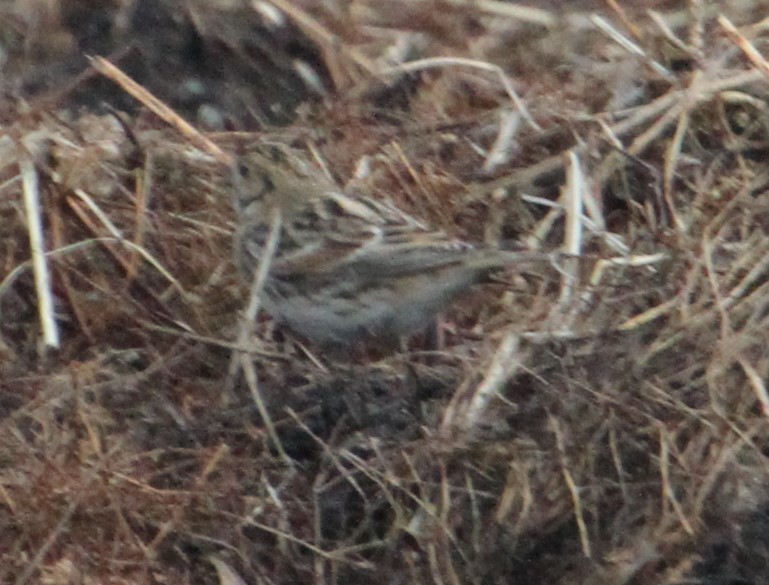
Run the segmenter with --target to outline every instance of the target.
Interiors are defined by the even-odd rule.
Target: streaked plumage
[[[258,153],[252,153],[239,160],[235,167],[233,196],[239,224],[235,242],[235,257],[238,268],[247,279],[252,278],[261,258],[270,229],[271,212],[274,206],[280,206],[282,219],[279,244],[264,291],[264,307],[268,312],[303,336],[322,343],[349,344],[371,337],[391,338],[408,333],[426,324],[437,312],[493,269],[516,263],[547,260],[550,256],[538,253],[517,253],[478,248],[429,228],[388,202],[342,192],[321,177],[304,177]]]

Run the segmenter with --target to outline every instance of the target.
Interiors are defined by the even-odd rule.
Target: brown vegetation
[[[438,0],[104,2],[15,0],[0,10],[0,583],[237,583],[237,575],[247,583],[580,584],[768,583],[769,317],[769,62],[766,2],[517,2]],[[355,356],[326,355],[260,315],[254,328],[238,318],[252,299],[231,264],[230,158],[254,143],[290,146],[343,186],[388,195],[413,214],[464,239],[575,254],[559,266],[502,275],[443,316],[432,338],[425,333],[392,355],[364,348]]]

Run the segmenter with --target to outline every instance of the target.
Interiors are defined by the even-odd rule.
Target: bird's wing
[[[472,246],[450,239],[444,232],[428,229],[414,218],[387,202],[358,196],[352,196],[335,191],[326,191],[322,196],[293,214],[285,227],[286,239],[281,245],[281,253],[274,266],[275,275],[331,273],[337,271],[342,274],[353,269],[357,274],[386,275],[391,276],[410,273],[456,262],[467,254]]]

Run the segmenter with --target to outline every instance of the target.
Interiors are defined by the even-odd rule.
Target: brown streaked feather
[[[284,236],[272,265],[277,272],[287,274],[293,269],[327,273],[327,263],[345,264],[349,262],[361,262],[373,251],[381,259],[406,253],[411,249],[468,250],[473,246],[451,239],[443,232],[428,229],[425,225],[388,202],[361,196],[353,196],[342,193],[322,177],[308,178],[298,176],[283,169],[270,169],[268,159],[259,154],[252,154],[240,163],[250,167],[248,176],[239,181],[241,218],[242,223],[264,223],[273,205],[282,205]]]
[[[270,219],[276,206],[280,208],[282,221],[277,251],[271,262],[263,299],[265,309],[299,333],[321,343],[348,344],[364,337],[394,337],[414,330],[425,324],[441,309],[496,268],[526,262],[551,260],[548,254],[502,252],[474,246],[451,238],[443,232],[430,229],[386,200],[343,193],[326,179],[286,169],[260,155],[246,155],[236,167],[234,202],[239,222],[235,243],[236,263],[246,278],[252,277],[260,261],[270,229]]]

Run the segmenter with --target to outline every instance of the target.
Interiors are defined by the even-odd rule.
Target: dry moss
[[[164,1],[145,25],[140,53],[119,51],[150,5],[128,2],[98,13],[115,27],[97,40],[77,27],[78,2],[62,3],[60,14],[29,0],[6,20],[0,175],[0,581],[11,583],[225,583],[228,568],[250,583],[678,583],[694,580],[767,583],[767,375],[769,257],[766,66],[745,43],[766,54],[767,35],[760,2],[721,2],[721,13],[740,28],[736,35],[709,5],[647,2],[621,13],[586,3],[541,3],[527,12],[520,3],[403,2],[403,11],[383,12],[381,3],[263,3],[260,12],[223,3],[178,6]],[[563,248],[581,218],[568,208],[576,196],[584,202],[578,262],[501,275],[444,316],[433,335],[418,336],[395,355],[364,350],[353,359],[319,354],[261,315],[254,326],[259,345],[250,353],[258,382],[234,373],[231,356],[248,291],[229,261],[233,224],[227,169],[219,155],[132,103],[126,116],[77,108],[105,100],[122,110],[127,95],[93,72],[75,77],[96,42],[150,91],[203,128],[225,153],[237,153],[257,141],[294,149],[349,188],[384,193],[424,220],[467,239],[548,249]],[[39,177],[53,313],[62,343],[55,352],[41,346],[40,297],[29,258],[30,225],[22,198],[24,167]],[[70,40],[52,53],[43,39],[20,45],[21,31],[44,35]],[[641,50],[633,55],[594,17],[599,8],[604,21]],[[266,127],[265,121],[291,118],[288,127]],[[257,389],[270,423],[253,399]],[[567,163],[572,152],[583,174]]]

